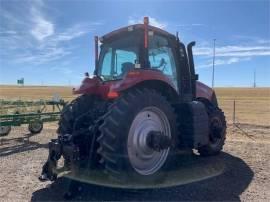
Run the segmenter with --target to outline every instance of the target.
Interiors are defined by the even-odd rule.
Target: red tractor
[[[215,91],[197,80],[199,75],[195,74],[192,49],[196,42],[189,43],[186,48],[178,37],[156,27],[150,26],[146,17],[143,24],[137,24],[122,28],[107,34],[102,37],[95,37],[95,68],[93,78],[85,78],[78,88],[73,89],[73,94],[81,94],[63,109],[57,132],[59,137],[49,142],[49,157],[43,168],[40,180],[56,180],[56,175],[57,162],[62,155],[65,161],[63,169],[71,171],[73,176],[99,172],[106,178],[123,183],[135,180],[145,183],[153,183],[162,182],[168,174],[168,170],[173,168],[181,150],[189,150],[196,149],[201,156],[216,155],[221,151],[225,141],[226,125],[224,114],[218,106]],[[102,43],[99,52],[98,42]]]

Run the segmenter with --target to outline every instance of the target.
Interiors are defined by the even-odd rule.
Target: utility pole
[[[254,80],[253,87],[256,88],[256,68],[254,71]]]
[[[212,88],[214,88],[214,83],[215,69],[215,43],[216,39],[213,39],[213,44],[214,42],[213,49],[213,60],[212,75]]]

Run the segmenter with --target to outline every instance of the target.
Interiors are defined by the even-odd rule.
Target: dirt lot
[[[225,168],[221,174],[215,177],[192,183],[171,188],[148,190],[134,192],[83,184],[84,191],[76,200],[92,200],[96,201],[104,200],[125,201],[129,200],[138,201],[189,201],[208,200],[237,201],[241,200],[246,201],[270,201],[270,171],[270,102],[269,89],[255,91],[243,89],[218,89],[219,101],[224,109],[229,123],[227,141],[223,153],[216,157],[203,159],[204,164],[209,164],[210,161],[221,160],[224,164]],[[68,180],[64,178],[60,178],[57,182],[53,183],[48,182],[44,183],[39,182],[37,178],[40,173],[42,165],[47,157],[47,144],[50,138],[55,138],[55,132],[56,124],[46,124],[42,133],[33,136],[29,134],[26,127],[21,127],[13,128],[11,133],[6,137],[0,137],[0,201],[27,201],[31,200],[36,201],[56,201],[63,200],[62,195],[67,190]],[[236,98],[237,108],[236,116],[240,129],[232,126],[232,101]],[[0,91],[2,96],[4,95],[3,91]],[[43,95],[48,97],[48,93]]]

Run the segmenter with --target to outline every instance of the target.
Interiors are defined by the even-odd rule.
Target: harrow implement
[[[51,100],[27,101],[19,100],[14,101],[6,100],[0,100],[0,136],[8,135],[11,130],[11,126],[19,126],[23,124],[28,124],[28,129],[32,134],[41,132],[43,128],[43,123],[48,122],[53,122],[59,120],[61,111],[66,104],[64,100],[55,101]]]

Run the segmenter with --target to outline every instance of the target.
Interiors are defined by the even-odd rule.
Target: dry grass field
[[[243,124],[268,125],[270,125],[270,88],[217,88],[216,91],[219,103],[221,107],[225,112],[228,122],[231,123],[233,119],[233,103],[235,99],[236,105],[236,121]],[[0,99],[22,99],[26,100],[37,99],[51,99],[54,94],[58,94],[62,99],[69,101],[76,97],[72,93],[72,87],[62,87],[30,86],[19,87],[17,86],[0,86]]]
[[[99,201],[109,200],[114,201],[215,201],[270,201],[270,172],[270,146],[270,88],[217,88],[216,91],[220,106],[224,111],[228,121],[227,138],[223,153],[217,157],[213,157],[212,160],[223,160],[225,167],[223,173],[216,177],[193,183],[172,188],[154,190],[150,191],[132,192],[125,192],[117,189],[103,188],[89,185],[85,185],[87,191],[79,198],[74,200]],[[57,182],[53,183],[48,182],[44,183],[39,182],[37,178],[40,174],[41,168],[47,157],[47,144],[50,139],[56,137],[55,131],[58,123],[44,124],[44,129],[40,134],[34,135],[29,134],[26,126],[18,127],[13,128],[10,134],[5,137],[0,137],[0,201],[63,201],[62,194],[66,191],[67,185],[66,180],[61,178]],[[51,99],[52,95],[56,93],[66,100],[70,100],[74,97],[71,93],[71,87],[39,87],[27,86],[23,87],[11,86],[0,86],[0,99]],[[240,129],[232,125],[233,103],[234,99],[236,103],[236,120]],[[207,157],[204,161],[208,163]]]
[[[216,91],[219,103],[222,109],[224,110],[227,117],[227,120],[232,121],[233,111],[233,101],[235,100],[236,117],[236,121],[242,124],[246,124],[261,125],[270,126],[270,88],[217,88]]]
[[[33,99],[37,100],[42,99],[50,99],[52,98],[54,94],[59,94],[62,98],[66,100],[70,100],[74,97],[72,94],[72,87],[68,87],[50,86],[22,86],[0,85],[0,99],[18,99],[29,100]]]

